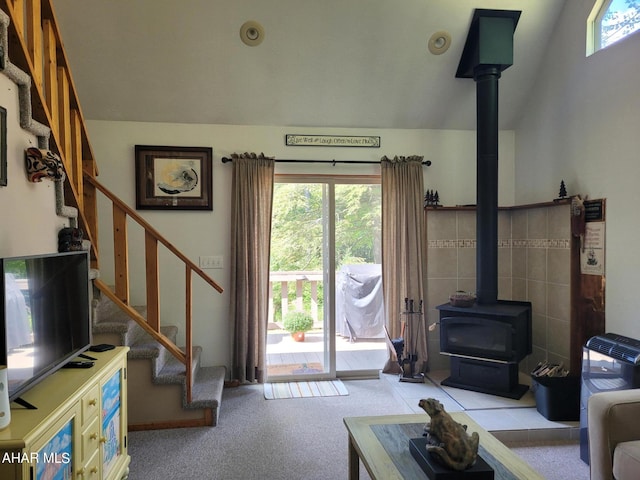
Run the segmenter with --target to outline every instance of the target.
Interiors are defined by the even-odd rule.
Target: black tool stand
[[[403,346],[408,352],[403,356],[403,351],[398,353],[397,348],[398,359],[402,372],[399,380],[402,382],[419,383],[424,383],[424,374],[416,371],[416,365],[418,358],[417,350],[418,340],[423,321],[422,301],[420,301],[418,310],[414,312],[414,303],[413,299],[405,298],[405,311],[400,314],[404,316],[403,335]]]

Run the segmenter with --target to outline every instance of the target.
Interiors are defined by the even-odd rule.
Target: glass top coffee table
[[[399,479],[428,479],[426,474],[412,456],[409,449],[409,439],[422,437],[423,425],[429,421],[429,416],[425,414],[407,414],[401,415],[358,417],[345,417],[344,422],[348,432],[349,442],[348,460],[349,464],[349,480],[359,480],[359,461],[361,461],[372,479],[388,480]],[[479,455],[495,470],[495,480],[545,480],[541,475],[467,415],[461,412],[449,413],[455,421],[468,426],[468,432],[478,432],[480,439]]]

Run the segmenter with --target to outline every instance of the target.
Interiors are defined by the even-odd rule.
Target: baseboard
[[[162,429],[185,428],[189,428],[207,426],[217,426],[216,416],[211,409],[203,409],[203,414],[202,418],[190,419],[184,420],[166,421],[132,424],[128,424],[128,431],[134,431],[158,430]]]

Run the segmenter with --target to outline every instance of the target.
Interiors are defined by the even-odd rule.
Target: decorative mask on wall
[[[25,160],[28,180],[32,182],[41,182],[43,178],[51,180],[58,180],[64,178],[64,171],[62,161],[58,155],[49,150],[31,147],[26,150]]]

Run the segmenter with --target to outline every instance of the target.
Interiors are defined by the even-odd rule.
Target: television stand
[[[12,404],[10,425],[0,431],[0,465],[0,480],[29,480],[43,477],[43,472],[56,472],[55,478],[106,480],[121,480],[128,476],[130,457],[128,453],[127,408],[127,357],[128,347],[118,347],[107,352],[95,354],[96,359],[94,369],[59,369],[23,393],[16,403],[37,405],[37,409],[22,408]]]

